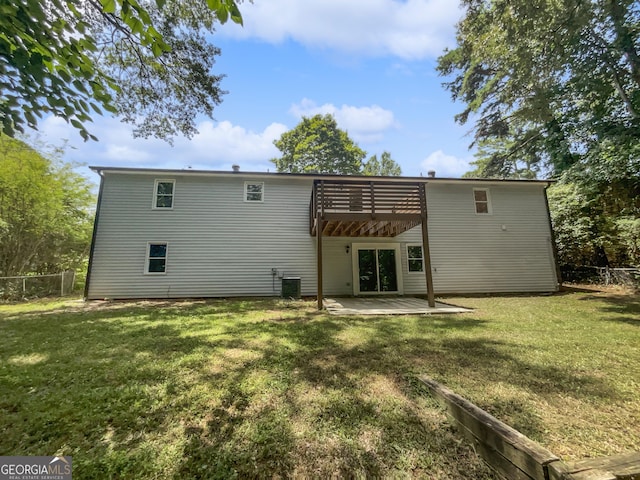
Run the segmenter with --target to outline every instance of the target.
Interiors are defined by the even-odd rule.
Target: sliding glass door
[[[394,244],[389,244],[371,245],[373,244],[361,245],[355,244],[353,249],[354,253],[354,294],[401,293],[401,276],[399,245]]]

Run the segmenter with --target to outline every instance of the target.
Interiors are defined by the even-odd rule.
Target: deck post
[[[320,198],[318,199],[318,195],[317,184],[316,187],[316,201],[320,200],[320,210],[319,215],[316,208],[317,219],[316,222],[316,235],[317,257],[317,306],[318,310],[322,310],[323,306],[323,283],[322,238],[324,223],[323,219],[324,217],[324,181],[320,181]]]
[[[316,230],[317,248],[317,306],[318,310],[322,310],[323,306],[323,282],[322,249],[322,240],[323,220],[318,217]]]
[[[435,300],[430,253],[428,231],[428,218],[426,194],[426,183],[421,183],[419,187],[421,214],[422,236],[423,259],[427,290],[427,296],[429,307],[435,307]]]

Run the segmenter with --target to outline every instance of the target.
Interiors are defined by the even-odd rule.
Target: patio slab
[[[424,314],[462,313],[473,312],[470,309],[447,304],[440,302],[436,302],[434,307],[430,307],[425,299],[409,297],[351,297],[349,298],[325,298],[323,304],[327,311],[333,315],[391,315]]]

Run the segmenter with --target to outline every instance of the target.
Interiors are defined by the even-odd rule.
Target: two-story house
[[[283,277],[299,277],[302,295],[427,295],[454,293],[543,292],[558,290],[552,233],[545,191],[549,181],[455,179],[427,177],[367,177],[309,174],[295,174],[91,167],[101,178],[85,295],[88,299],[265,296],[280,296]]]

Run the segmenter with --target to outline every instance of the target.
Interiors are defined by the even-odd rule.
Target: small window
[[[262,182],[259,183],[245,182],[244,186],[245,188],[245,202],[263,202],[264,192],[264,183]]]
[[[173,209],[173,200],[175,188],[175,180],[156,180],[154,187],[154,195],[153,208],[162,209]]]
[[[423,260],[422,246],[418,245],[407,245],[408,271],[411,272],[423,272]]]
[[[147,259],[145,273],[150,274],[166,274],[166,267],[168,244],[166,243],[153,243],[149,242],[147,249]]]
[[[475,210],[477,214],[491,214],[491,206],[489,193],[489,189],[474,189],[473,193],[474,193]]]

